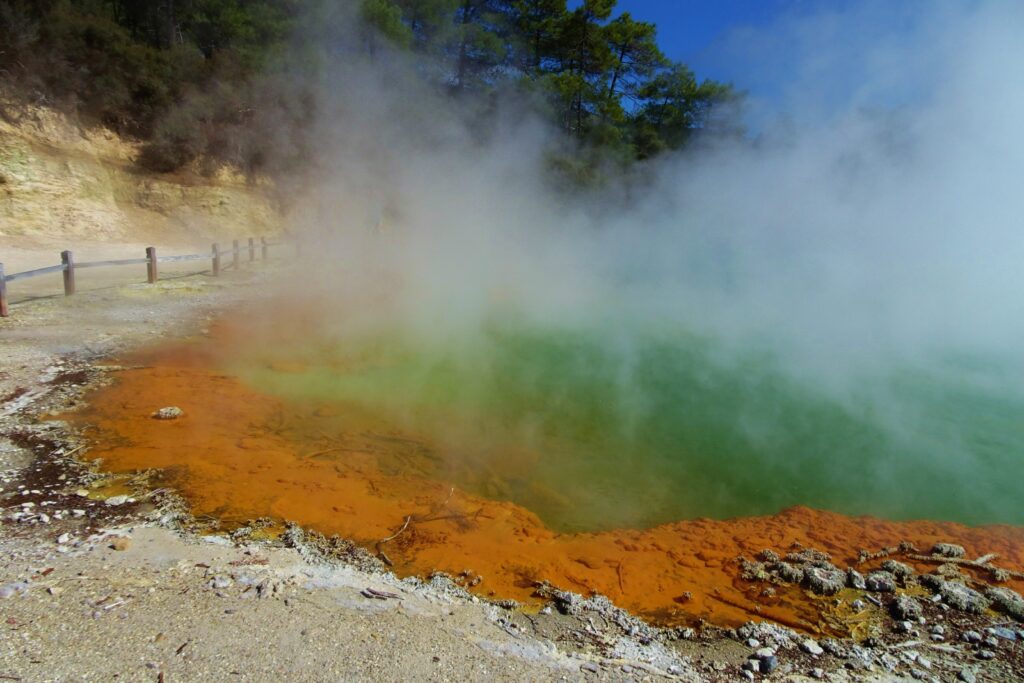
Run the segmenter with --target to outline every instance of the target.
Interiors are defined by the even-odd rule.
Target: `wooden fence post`
[[[8,317],[9,315],[6,281],[4,267],[2,263],[0,263],[0,317]]]
[[[214,243],[212,246],[213,257],[212,258],[212,276],[220,276],[220,268],[221,264],[219,247],[217,243]]]
[[[158,282],[158,264],[156,251],[155,247],[146,247],[147,269],[147,279],[150,284]]]
[[[65,267],[63,275],[65,295],[68,296],[75,294],[76,289],[74,260],[72,251],[65,250],[61,254],[62,262]]]
[[[253,237],[248,237],[248,248],[249,262],[253,262],[255,259],[255,246]]]
[[[235,239],[237,240],[233,240],[233,268],[237,271],[239,267],[240,259],[240,255],[239,240]]]
[[[264,262],[268,260],[269,246],[267,242],[267,238],[264,236],[260,238],[261,240],[261,258]]]

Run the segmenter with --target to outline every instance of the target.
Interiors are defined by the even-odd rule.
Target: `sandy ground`
[[[148,490],[141,478],[113,498],[109,481],[74,458],[88,448],[87,434],[73,434],[51,415],[82,405],[85,390],[118,372],[107,359],[130,347],[200,332],[218,312],[256,295],[286,262],[242,267],[217,279],[183,270],[152,286],[131,269],[93,270],[80,277],[78,296],[59,296],[60,280],[12,289],[12,316],[0,324],[0,681],[150,681],[527,680],[846,681],[851,680],[1018,681],[1024,644],[1001,640],[990,659],[978,660],[978,648],[959,644],[951,631],[948,643],[896,634],[864,648],[848,643],[825,652],[807,645],[806,637],[768,624],[740,629],[656,630],[605,602],[551,590],[552,605],[536,613],[475,599],[444,578],[399,580],[368,561],[365,554],[341,541],[329,542],[296,529],[273,541],[261,540],[257,529],[233,539],[206,535],[171,492]],[[19,267],[48,262],[48,245],[8,250]],[[140,244],[94,249],[100,259],[139,251]],[[759,656],[773,660],[772,672],[751,672],[750,660]],[[957,630],[1001,623],[960,621]],[[937,606],[928,606],[927,619],[944,619]]]

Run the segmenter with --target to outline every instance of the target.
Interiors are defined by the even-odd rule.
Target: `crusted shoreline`
[[[0,675],[5,680],[70,680],[123,671],[133,680],[197,680],[220,673],[244,680],[266,680],[279,674],[282,658],[294,680],[322,680],[326,677],[420,679],[470,678],[732,681],[742,678],[763,680],[1024,680],[1024,634],[1013,616],[995,616],[972,598],[994,599],[969,587],[952,556],[930,580],[894,564],[874,579],[894,590],[871,591],[813,549],[776,549],[742,565],[747,581],[764,584],[765,591],[797,583],[835,603],[835,619],[866,624],[852,639],[814,639],[773,623],[751,623],[739,628],[656,629],[600,596],[582,596],[542,584],[537,593],[550,601],[538,613],[506,601],[488,602],[468,593],[450,576],[397,579],[378,558],[351,543],[289,526],[281,536],[266,537],[259,519],[228,537],[209,533],[214,521],[193,518],[174,491],[150,487],[145,471],[129,479],[105,476],[87,459],[88,433],[77,433],[52,416],[80,407],[87,391],[110,380],[120,369],[104,362],[114,354],[163,336],[174,338],[197,333],[216,311],[243,301],[250,285],[266,273],[237,273],[216,283],[196,275],[132,297],[133,286],[80,294],[73,307],[54,298],[25,305],[0,331],[6,363],[0,375],[1,524],[0,601],[11,637],[0,653]],[[247,647],[299,629],[289,654]],[[182,642],[159,629],[180,619],[192,619]],[[225,620],[255,610],[261,617],[242,630]],[[381,627],[364,641],[338,632]],[[70,629],[74,639],[53,638]],[[330,631],[319,636],[309,622]]]

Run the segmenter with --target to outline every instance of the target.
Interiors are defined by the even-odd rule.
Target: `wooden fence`
[[[72,251],[62,251],[60,264],[12,274],[5,274],[4,266],[0,262],[0,317],[9,317],[8,292],[7,283],[53,273],[62,273],[65,296],[72,296],[76,290],[76,272],[81,269],[100,267],[137,265],[145,264],[147,269],[147,282],[152,283],[158,282],[160,263],[166,263],[210,259],[212,276],[218,276],[225,270],[239,267],[243,253],[247,253],[249,262],[268,260],[270,247],[282,246],[283,242],[269,242],[265,237],[261,237],[258,242],[253,238],[248,238],[247,245],[242,245],[239,240],[233,240],[231,249],[221,250],[217,243],[213,244],[210,252],[204,253],[167,256],[158,256],[155,247],[146,247],[146,257],[139,258],[84,262],[75,262]],[[225,263],[221,260],[230,257],[230,261]]]

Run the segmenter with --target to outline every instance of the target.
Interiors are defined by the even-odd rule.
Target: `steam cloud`
[[[581,331],[598,340],[601,372],[618,382],[610,399],[623,423],[645,412],[646,391],[636,380],[645,334],[672,330],[708,341],[705,360],[744,375],[750,356],[768,357],[774,374],[892,434],[897,446],[874,458],[828,470],[833,453],[820,453],[820,461],[783,462],[784,448],[764,449],[759,471],[779,471],[778,494],[765,494],[762,504],[740,504],[727,484],[716,490],[710,514],[724,515],[807,502],[861,512],[1022,522],[996,468],[1021,469],[1024,386],[1024,45],[1024,8],[1017,3],[871,3],[784,19],[762,30],[738,29],[716,48],[756,82],[784,80],[783,101],[766,102],[753,93],[747,113],[755,134],[744,140],[712,141],[611,183],[597,195],[571,196],[548,185],[543,155],[559,141],[520,101],[499,100],[493,134],[474,130],[465,103],[444,99],[423,86],[399,55],[379,57],[375,63],[340,69],[324,84],[317,133],[321,149],[292,204],[294,222],[333,264],[330,275],[310,275],[302,286],[320,294],[318,305],[334,308],[329,325],[341,343],[376,334],[398,334],[438,349],[466,366],[463,376],[490,377],[489,329],[505,320],[533,330]],[[967,472],[974,493],[943,492],[976,515],[924,501],[911,508],[836,493],[843,484],[880,487],[898,497],[902,478],[915,472],[937,486],[952,484]],[[752,444],[772,442],[773,399],[751,399],[761,373],[750,372],[730,419]],[[651,475],[642,479],[657,507],[609,523],[642,523],[702,510],[673,507],[668,501],[690,494]],[[779,483],[796,467],[815,468],[834,500],[816,500],[812,489]],[[537,412],[562,410],[557,391],[538,398]],[[947,398],[958,391],[970,396],[968,415]]]

